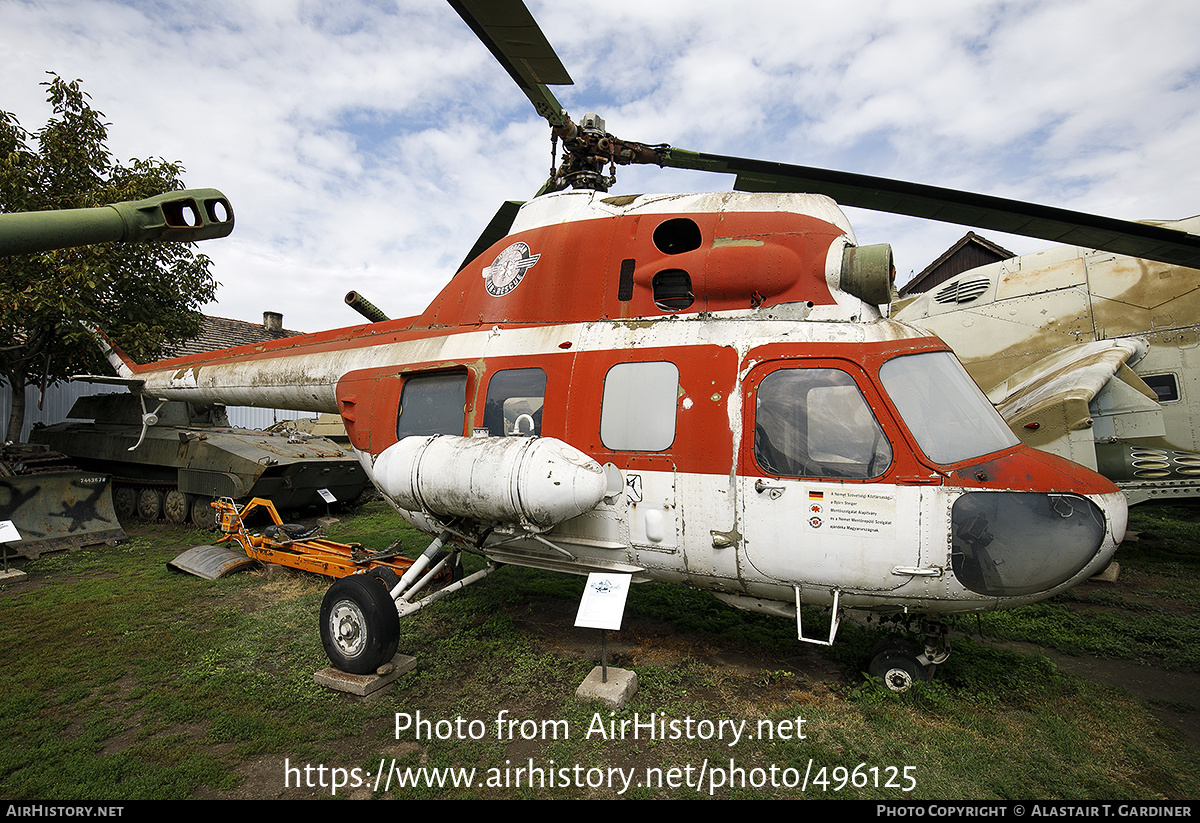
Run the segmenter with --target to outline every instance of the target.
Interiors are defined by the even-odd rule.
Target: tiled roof
[[[274,328],[270,328],[266,325],[219,317],[204,316],[200,334],[179,346],[170,356],[183,356],[243,345],[264,342],[297,335],[303,332]]]

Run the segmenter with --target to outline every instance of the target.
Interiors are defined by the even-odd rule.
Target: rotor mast
[[[547,87],[551,85],[573,85],[573,81],[534,19],[522,3],[481,0],[450,0],[450,4],[471,28],[551,127],[551,140],[562,142],[564,153],[562,163],[555,169],[538,194],[570,188],[606,191],[615,181],[615,166],[633,163],[664,165],[664,158],[670,147],[664,144],[654,146],[620,139],[606,132],[603,119],[593,113],[586,114],[577,125]]]

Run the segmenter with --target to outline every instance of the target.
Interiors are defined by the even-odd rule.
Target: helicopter
[[[1023,441],[1094,469],[1117,482],[1133,505],[1150,500],[1200,496],[1200,409],[1195,405],[1197,313],[1200,308],[1200,270],[1075,246],[1060,246],[970,269],[928,292],[895,302],[890,316],[927,329],[947,342]],[[1200,217],[1163,223],[1182,232],[1200,229]]]
[[[573,122],[548,88],[571,79],[522,2],[451,1],[451,5],[496,57],[548,124],[564,158],[532,200],[503,204],[459,269],[422,314],[143,365],[134,363],[110,340],[102,344],[120,380],[146,399],[269,406],[340,414],[357,457],[387,501],[434,541],[401,577],[349,575],[331,585],[320,608],[321,641],[334,667],[366,675],[393,658],[401,618],[508,565],[577,574],[604,572],[707,589],[729,605],[795,619],[800,641],[830,646],[848,609],[924,616],[924,643],[890,642],[874,653],[868,670],[896,691],[928,677],[950,652],[941,616],[1031,604],[1068,589],[1106,568],[1125,533],[1128,503],[1112,482],[1084,467],[1025,445],[1013,434],[946,345],[927,331],[885,317],[895,271],[888,245],[859,246],[839,203],[958,222],[1188,264],[1200,264],[1200,239],[1188,233],[933,187],[621,140],[593,113]],[[733,192],[610,196],[617,166],[631,162],[737,175]],[[486,559],[484,568],[428,594],[429,582],[467,552]],[[829,609],[828,629],[803,625],[807,605]]]

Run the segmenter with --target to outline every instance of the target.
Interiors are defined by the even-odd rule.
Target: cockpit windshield
[[[880,369],[880,378],[897,409],[925,455],[938,464],[952,464],[1012,447],[1020,442],[951,352],[926,352],[898,357],[886,362]]]

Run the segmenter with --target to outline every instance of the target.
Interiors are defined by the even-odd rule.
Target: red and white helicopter
[[[397,647],[398,618],[507,564],[579,574],[610,572],[707,589],[731,605],[795,618],[801,640],[830,645],[847,608],[928,615],[925,649],[896,644],[880,650],[869,670],[901,690],[947,655],[936,615],[1000,609],[1039,601],[1078,584],[1107,566],[1126,530],[1126,501],[1114,484],[1089,470],[1021,444],[940,340],[885,316],[894,273],[888,246],[861,247],[836,201],[1196,264],[1200,243],[1189,234],[912,184],[621,141],[593,114],[574,124],[546,87],[571,81],[521,1],[450,0],[549,122],[564,151],[563,163],[537,197],[522,205],[506,203],[457,273],[423,314],[146,365],[133,364],[112,346],[108,356],[123,379],[146,398],[338,412],[374,484],[409,522],[438,538],[401,579],[352,575],[332,585],[321,609],[321,638],[334,665],[363,674],[390,660]],[[633,162],[738,174],[734,192],[609,196],[614,166]],[[485,569],[429,595],[427,582],[461,551],[487,558]],[[801,605],[830,607],[829,633],[803,630]]]

